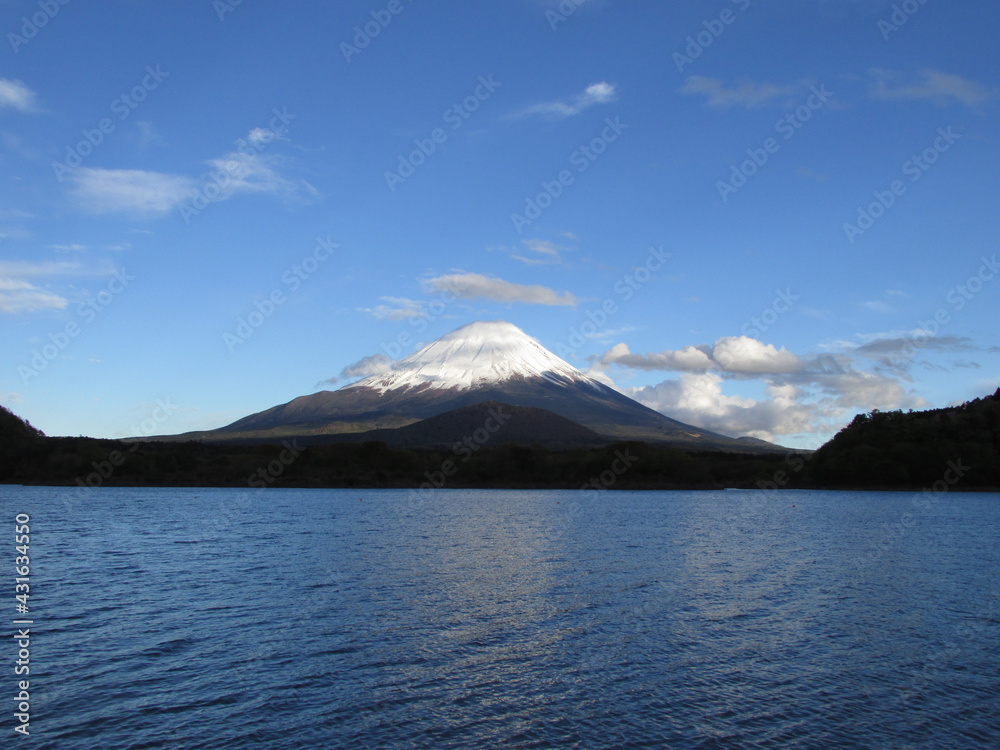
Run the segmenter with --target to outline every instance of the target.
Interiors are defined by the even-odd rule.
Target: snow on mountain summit
[[[462,327],[440,338],[411,355],[396,362],[391,373],[370,376],[344,388],[371,387],[383,392],[405,387],[454,388],[464,389],[502,382],[510,379],[543,377],[552,382],[576,381],[599,387],[597,382],[546,349],[516,326],[503,321],[477,321]]]

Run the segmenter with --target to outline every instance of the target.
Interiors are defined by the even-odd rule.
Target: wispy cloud
[[[318,385],[334,385],[345,380],[350,380],[389,373],[394,370],[395,362],[381,352],[374,355],[367,356],[343,369],[339,376],[334,376],[323,381]]]
[[[106,264],[100,266],[90,265],[85,266],[77,262],[59,261],[44,261],[0,260],[0,312],[8,314],[34,312],[50,309],[64,309],[69,302],[59,294],[41,287],[29,280],[41,277],[73,277],[105,275],[111,271],[111,267]]]
[[[75,261],[46,261],[0,260],[0,276],[25,278],[45,276],[80,276],[103,275],[110,272],[110,267],[96,268],[88,268]]]
[[[153,123],[146,121],[136,121],[136,126],[137,134],[135,138],[137,145],[140,150],[145,149],[153,145],[162,147],[166,145]]]
[[[959,76],[929,69],[922,70],[916,77],[907,77],[898,72],[884,69],[874,68],[869,71],[873,81],[868,95],[873,99],[891,101],[929,101],[939,104],[946,104],[956,102],[969,106],[977,105],[995,96],[996,92],[982,85]]]
[[[47,309],[64,309],[68,303],[66,299],[56,294],[40,288],[33,284],[22,279],[7,278],[0,274],[0,313],[10,314],[26,312],[34,312]]]
[[[383,296],[379,298],[384,304],[379,305],[372,308],[359,308],[359,311],[367,313],[379,320],[402,320],[419,317],[423,314],[425,303],[421,301],[387,296]]]
[[[86,168],[81,167],[74,172],[72,193],[74,197],[85,210],[95,213],[107,213],[122,212],[142,214],[161,214],[171,211],[192,194],[197,184],[195,180],[188,177],[141,170],[117,170]]]
[[[221,157],[209,160],[210,173],[200,178],[142,170],[117,170],[90,168],[78,168],[73,174],[72,195],[83,209],[95,213],[132,213],[140,215],[164,214],[178,207],[208,185],[216,188],[213,202],[228,199],[240,193],[295,195],[300,192],[315,193],[314,189],[305,182],[297,183],[282,176],[278,170],[282,160],[278,155],[242,150],[230,152]],[[250,130],[249,141],[259,148],[264,142],[263,129]]]
[[[512,258],[528,265],[557,265],[563,262],[562,253],[569,249],[546,240],[532,239],[522,241],[523,246],[531,253],[530,255],[512,254]]]
[[[283,193],[289,196],[297,191],[296,184],[280,175],[277,170],[279,160],[275,155],[253,154],[238,152],[232,152],[221,158],[208,162],[215,172],[222,172],[228,175],[231,179],[223,188],[224,197],[228,197],[240,192],[263,193]]]
[[[512,302],[550,306],[576,306],[578,300],[569,292],[559,293],[547,287],[539,285],[526,285],[509,282],[499,278],[472,273],[462,273],[442,276],[426,280],[425,285],[432,292],[450,291],[460,297],[473,299],[479,298],[508,303]]]
[[[755,84],[748,80],[729,88],[723,80],[694,74],[688,78],[685,83],[678,91],[683,94],[704,96],[709,105],[715,107],[742,107],[751,108],[763,105],[776,98],[793,94],[796,88],[792,86],[784,86],[768,83]]]
[[[520,118],[539,116],[555,119],[560,119],[575,116],[591,106],[613,102],[617,97],[615,86],[603,81],[589,85],[581,94],[566,99],[540,103],[515,113],[515,117]]]
[[[873,312],[880,313],[890,313],[894,311],[892,307],[883,300],[870,300],[861,302],[861,306]]]
[[[20,81],[0,78],[0,109],[11,108],[26,113],[36,112],[38,108],[36,94]]]

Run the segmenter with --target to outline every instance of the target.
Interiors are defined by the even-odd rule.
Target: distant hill
[[[810,486],[868,488],[927,488],[945,476],[951,460],[967,467],[953,489],[1000,488],[1000,388],[994,394],[953,407],[918,412],[876,411],[859,415],[830,441],[816,451],[809,463],[806,481]]]
[[[333,440],[315,439],[316,443],[329,442],[378,440],[391,447],[422,448],[430,449],[447,448],[470,441],[476,449],[487,444],[495,446],[511,443],[527,446],[533,445],[556,449],[563,449],[605,444],[611,441],[592,430],[547,410],[538,408],[515,406],[498,402],[484,402],[458,408],[396,429],[380,429],[353,435],[334,436]],[[302,443],[307,444],[313,441],[306,439]]]
[[[44,433],[31,425],[30,423],[14,414],[0,404],[0,449],[6,447],[8,443],[13,444],[19,441],[33,441],[44,437]]]
[[[31,457],[33,452],[45,444],[47,439],[42,431],[35,428],[28,422],[17,416],[4,407],[0,405],[0,481],[6,476],[12,476],[19,472],[28,471],[26,467],[32,465]]]
[[[33,427],[30,423],[14,414],[5,407],[0,406],[0,458],[9,458],[32,445],[42,441],[45,437],[43,432]]]

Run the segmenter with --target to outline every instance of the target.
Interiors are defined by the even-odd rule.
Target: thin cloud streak
[[[745,81],[737,86],[727,88],[723,80],[694,74],[688,78],[685,83],[678,91],[683,94],[703,96],[709,106],[722,108],[737,107],[754,108],[767,103],[776,98],[793,94],[796,88],[790,86],[781,86],[769,83],[755,84],[751,81]]]
[[[25,113],[38,112],[37,97],[35,93],[20,81],[0,78],[0,109],[9,108]]]
[[[958,102],[967,106],[975,106],[995,96],[996,92],[982,85],[959,76],[929,69],[922,70],[916,78],[899,85],[892,85],[904,76],[896,71],[874,68],[869,73],[874,80],[868,93],[871,99],[889,101],[930,101],[940,104]]]
[[[577,306],[577,298],[569,291],[560,293],[540,285],[526,285],[509,282],[499,278],[473,273],[462,273],[442,276],[426,280],[425,285],[432,292],[450,291],[461,298],[474,299],[478,298],[509,303],[513,302],[548,306]]]
[[[574,116],[579,114],[591,106],[613,102],[617,98],[615,86],[603,81],[589,86],[580,94],[565,100],[559,100],[537,104],[520,111],[513,116],[518,119],[539,116],[555,119],[562,119]]]

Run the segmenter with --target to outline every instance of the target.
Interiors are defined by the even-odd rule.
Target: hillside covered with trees
[[[857,415],[852,422],[815,453],[809,463],[805,479],[810,486],[836,488],[928,488],[949,470],[949,462],[962,463],[962,476],[955,489],[1000,488],[1000,388],[994,394],[953,407],[918,412],[878,411]]]

